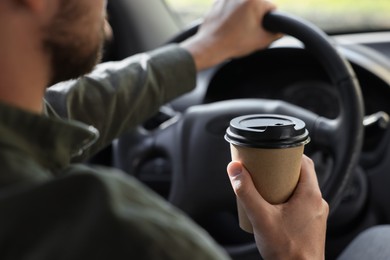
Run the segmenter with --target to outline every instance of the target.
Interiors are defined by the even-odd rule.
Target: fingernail
[[[231,164],[233,165],[230,165],[228,172],[229,177],[235,177],[241,174],[242,172],[242,168],[241,166],[236,164]]]

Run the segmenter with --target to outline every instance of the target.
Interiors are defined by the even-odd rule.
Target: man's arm
[[[81,159],[102,148],[126,130],[141,123],[156,112],[160,106],[174,98],[191,90],[196,86],[196,71],[213,66],[227,59],[241,56],[266,47],[280,36],[265,31],[261,26],[264,14],[275,8],[270,2],[261,0],[221,0],[216,2],[207,15],[198,33],[181,44],[181,48],[177,47],[163,48],[147,54],[141,54],[120,62],[103,64],[98,66],[93,73],[77,80],[58,84],[48,89],[46,96],[48,102],[61,117],[77,120],[93,126],[99,130],[100,134],[99,140]]]
[[[192,56],[184,49],[176,45],[169,45],[154,51],[137,55],[118,62],[112,62],[101,64],[90,74],[76,80],[60,83],[49,88],[46,93],[45,99],[60,117],[81,122],[93,126],[99,130],[100,136],[97,142],[81,157],[76,160],[82,160],[102,148],[127,130],[141,123],[158,111],[159,107],[174,98],[193,89],[196,83],[196,72]]]

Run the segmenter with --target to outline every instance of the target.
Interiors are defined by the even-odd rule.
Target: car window
[[[376,31],[390,29],[390,0],[274,0],[280,11],[287,12],[302,17],[314,23],[329,33]],[[206,11],[212,4],[214,0],[165,0],[173,11],[177,13],[184,26],[195,20],[202,17]]]

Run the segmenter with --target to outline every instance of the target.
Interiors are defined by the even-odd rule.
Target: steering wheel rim
[[[321,186],[321,190],[330,207],[330,217],[336,209],[342,197],[342,192],[347,184],[358,161],[363,141],[363,126],[364,106],[359,84],[349,62],[338,53],[325,33],[310,23],[297,17],[279,12],[271,12],[264,17],[263,26],[270,31],[280,32],[297,38],[313,56],[317,58],[327,72],[332,82],[336,86],[342,101],[340,105],[340,113],[336,119],[330,119],[322,117],[305,109],[281,101],[259,100],[232,100],[195,106],[187,110],[177,122],[161,131],[139,134],[143,138],[142,145],[146,143],[148,148],[143,148],[142,153],[147,154],[149,150],[158,150],[167,156],[173,163],[172,179],[169,198],[170,202],[182,210],[195,220],[199,220],[207,212],[215,212],[227,208],[231,210],[236,207],[233,193],[225,172],[226,166],[230,159],[229,146],[223,139],[223,134],[230,120],[234,117],[245,114],[262,113],[278,113],[297,117],[305,121],[311,137],[312,142],[330,149],[334,159],[333,173],[328,180]],[[238,246],[226,246],[227,251],[234,257],[258,253],[255,245],[252,243]],[[197,32],[199,24],[195,24],[172,39],[169,43],[179,43]],[[224,154],[217,164],[212,156],[224,150]],[[203,194],[202,187],[207,187],[208,183],[213,183],[207,194]],[[139,160],[140,154],[135,153],[132,157]]]
[[[364,109],[363,100],[359,84],[355,74],[351,66],[347,60],[337,52],[325,33],[312,24],[297,17],[275,12],[266,16],[264,20],[264,27],[271,31],[281,31],[290,35],[300,40],[304,44],[306,49],[312,53],[320,62],[339,92],[341,100],[339,116],[334,120],[319,118],[316,123],[317,125],[311,135],[313,139],[320,143],[325,144],[330,142],[338,144],[337,149],[332,151],[335,156],[334,173],[329,181],[321,187],[323,193],[330,206],[330,215],[332,215],[340,202],[342,193],[349,180],[352,173],[358,162],[363,140],[363,125]]]

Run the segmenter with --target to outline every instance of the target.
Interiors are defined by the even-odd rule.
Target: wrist
[[[180,46],[188,51],[192,56],[194,60],[197,71],[203,70],[214,66],[224,61],[226,58],[223,52],[219,51],[224,47],[217,48],[206,39],[201,38],[196,35],[188,39],[181,43]]]

